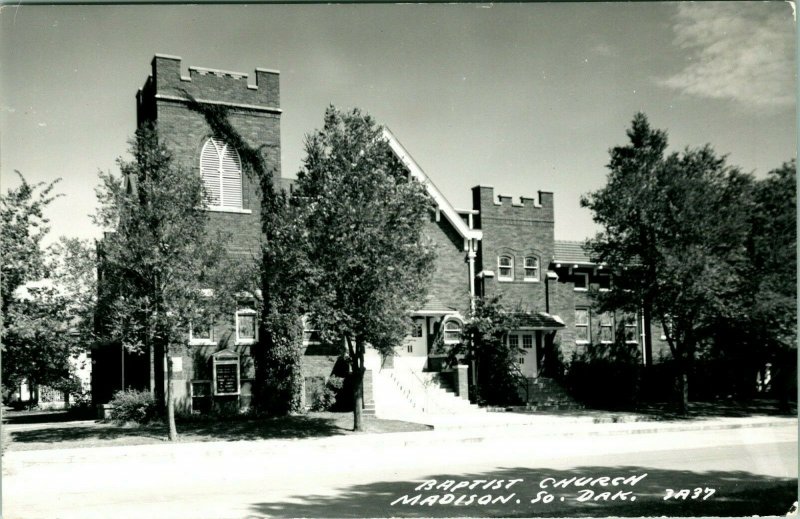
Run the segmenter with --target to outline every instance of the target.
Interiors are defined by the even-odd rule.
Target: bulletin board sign
[[[213,355],[212,359],[213,383],[213,392],[215,396],[219,396],[240,395],[240,369],[239,356],[234,352],[224,350]]]

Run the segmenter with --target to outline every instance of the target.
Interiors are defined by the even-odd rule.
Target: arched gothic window
[[[202,149],[200,161],[201,173],[206,192],[206,202],[210,208],[229,208],[242,209],[242,174],[241,161],[238,153],[234,147],[220,139],[213,137],[207,140]]]

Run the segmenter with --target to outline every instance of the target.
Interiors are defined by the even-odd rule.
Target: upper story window
[[[587,291],[589,287],[588,280],[588,273],[573,273],[572,280],[573,278],[574,288],[575,291]]]
[[[206,202],[209,208],[221,208],[242,209],[242,171],[240,158],[237,150],[221,139],[211,137],[207,140],[202,149],[200,160],[201,173],[206,192]]]
[[[508,281],[513,280],[513,257],[506,255],[498,257],[498,280],[504,281]]]
[[[214,333],[213,326],[209,325],[195,325],[194,323],[190,323],[189,336],[189,340],[190,344],[213,344],[214,340]]]
[[[447,320],[444,325],[444,340],[445,344],[451,344],[460,342],[461,339],[462,329],[461,323],[455,320]]]
[[[251,344],[255,342],[257,325],[256,320],[256,311],[251,308],[242,308],[237,311],[235,321],[236,343],[241,344]]]
[[[598,273],[596,279],[598,286],[599,291],[606,291],[610,290],[611,286],[611,275],[607,273]]]
[[[524,258],[524,281],[539,281],[539,261],[537,257],[533,256],[529,256]]]

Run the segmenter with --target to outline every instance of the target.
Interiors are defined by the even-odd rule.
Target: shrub
[[[332,376],[326,380],[325,384],[315,387],[312,393],[311,411],[328,411],[332,409],[336,403],[338,393],[340,392],[344,384],[344,379],[340,377]]]
[[[569,390],[575,398],[592,407],[615,409],[634,407],[640,398],[640,390],[641,370],[639,353],[635,345],[617,342],[613,344],[596,344],[589,347],[585,353],[574,355],[564,379]]]
[[[126,390],[116,392],[113,397],[110,403],[113,407],[111,414],[111,419],[116,422],[133,422],[141,424],[147,423],[155,417],[156,413],[156,405],[152,394],[148,391]]]

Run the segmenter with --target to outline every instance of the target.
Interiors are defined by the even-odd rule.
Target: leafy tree
[[[71,368],[69,360],[72,354],[76,353],[78,343],[70,332],[70,316],[68,299],[49,283],[35,283],[39,286],[29,286],[17,291],[17,296],[9,305],[4,328],[3,377],[4,384],[16,386],[25,379],[34,391],[34,402],[38,399],[37,386],[46,385],[59,389],[69,389],[71,380]]]
[[[502,304],[499,297],[489,299],[477,298],[464,327],[462,335],[463,341],[450,349],[448,362],[454,364],[460,359],[467,362],[473,362],[479,379],[476,387],[478,400],[495,405],[505,405],[519,402],[519,387],[525,387],[526,379],[520,370],[518,360],[525,352],[522,348],[511,346],[506,339],[508,331],[519,327],[519,313],[507,310]]]
[[[41,244],[42,240],[49,230],[48,220],[44,215],[44,210],[53,200],[61,195],[52,193],[60,179],[47,183],[29,184],[20,172],[16,171],[22,184],[15,189],[9,189],[5,195],[0,195],[0,221],[2,225],[0,236],[0,294],[2,298],[2,311],[5,316],[16,289],[29,281],[35,281],[45,276],[45,258]]]
[[[131,145],[132,161],[118,160],[123,179],[102,173],[98,194],[101,204],[96,221],[106,228],[115,228],[115,232],[107,233],[100,250],[101,279],[100,290],[100,332],[108,339],[118,341],[130,351],[150,350],[155,358],[166,357],[166,401],[170,440],[177,440],[172,382],[173,375],[172,355],[181,352],[188,340],[188,332],[192,324],[207,323],[230,308],[230,291],[224,279],[229,271],[226,267],[223,240],[209,232],[206,225],[207,213],[197,208],[204,206],[204,187],[199,176],[176,166],[167,148],[160,142],[155,128],[141,127]]]
[[[588,244],[598,258],[617,272],[616,282],[610,291],[601,295],[602,309],[635,312],[645,308],[662,324],[678,373],[679,403],[681,411],[686,411],[688,404],[688,374],[698,349],[713,333],[715,324],[721,319],[732,318],[741,312],[747,263],[746,244],[752,178],[727,165],[724,158],[717,157],[709,146],[666,155],[667,137],[666,132],[651,128],[644,113],[635,116],[627,134],[631,143],[611,149],[607,185],[581,198],[581,204],[592,211],[594,220],[603,228]]]
[[[756,182],[754,193],[754,211],[752,217],[752,238],[750,247],[752,266],[752,272],[749,278],[753,285],[751,292],[752,298],[749,310],[740,321],[751,338],[750,344],[763,352],[762,360],[773,364],[774,387],[782,405],[788,408],[788,399],[796,393],[797,289],[797,239],[796,160],[792,160],[769,172],[766,178]]]
[[[69,356],[66,327],[69,320],[64,299],[49,283],[27,286],[32,282],[40,282],[47,274],[47,258],[41,242],[50,228],[43,211],[59,195],[52,192],[60,179],[47,183],[29,184],[21,173],[17,172],[21,184],[0,196],[0,219],[2,226],[0,237],[0,295],[2,299],[2,320],[3,382],[7,385],[15,385],[27,378],[33,388],[38,384],[56,384],[68,378],[69,372],[68,360]]]
[[[406,169],[394,157],[378,126],[370,116],[357,110],[345,113],[330,107],[326,110],[323,128],[307,136],[305,146],[306,155],[297,182],[297,193],[305,208],[314,288],[310,304],[311,320],[326,338],[344,343],[354,379],[354,430],[362,430],[364,357],[367,344],[372,345],[383,355],[391,355],[406,335],[410,325],[409,312],[421,303],[433,270],[433,252],[424,239],[423,226],[431,203],[422,185],[410,178]]]
[[[768,343],[773,350],[796,346],[797,254],[796,160],[792,160],[769,172],[766,178],[756,183],[754,193],[754,210],[752,220],[752,231],[751,254],[754,273],[752,280],[757,284],[753,304],[751,326],[757,326],[761,331],[762,339]]]
[[[94,315],[96,310],[97,290],[97,269],[96,246],[93,241],[61,236],[57,242],[49,247],[47,261],[49,277],[62,295],[66,298],[66,303],[70,321],[71,336],[84,345],[90,344],[94,339]]]

